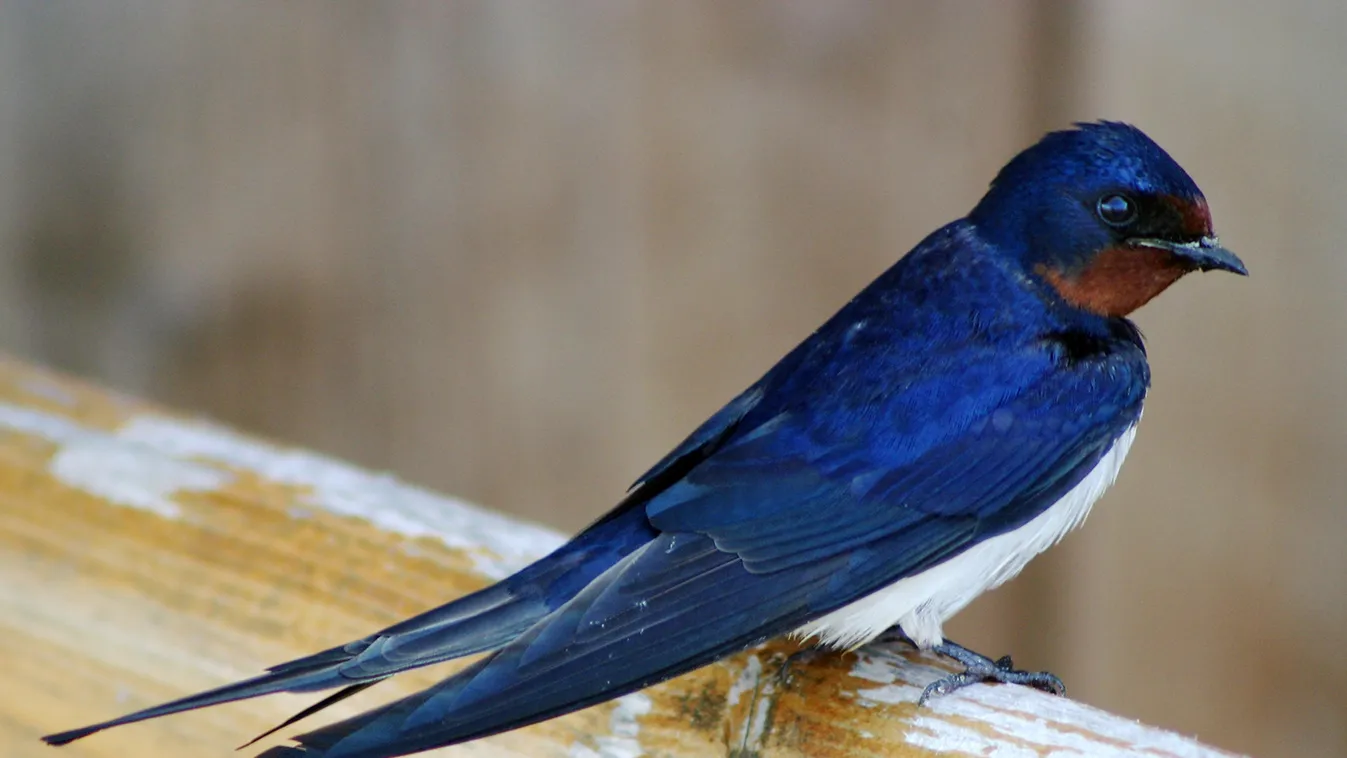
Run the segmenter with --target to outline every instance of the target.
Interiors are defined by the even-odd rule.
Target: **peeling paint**
[[[1120,758],[1143,755],[1171,758],[1211,758],[1228,755],[1180,735],[1144,725],[1068,699],[1017,686],[979,684],[931,701],[913,717],[905,738],[908,744],[937,753],[970,754],[1000,758],[1025,758],[1047,754],[1057,758]],[[856,690],[858,704],[873,707],[916,702],[926,685],[949,672],[933,665],[924,665],[887,650],[862,650],[850,675],[882,686]]]
[[[1020,745],[1013,744],[986,734],[973,727],[950,722],[937,718],[919,716],[912,721],[913,730],[907,734],[907,744],[940,753],[952,753],[983,756],[990,758],[1039,758],[1040,753],[1036,750]],[[1066,758],[1065,754],[1054,754],[1054,758]]]
[[[62,482],[114,503],[149,511],[168,518],[181,517],[181,509],[173,499],[174,493],[190,491],[213,491],[226,485],[234,478],[226,472],[189,462],[166,458],[91,435],[91,439],[65,445],[52,459],[48,467],[51,474]]]
[[[164,457],[154,451],[120,442],[105,432],[85,427],[60,416],[6,404],[0,404],[0,427],[22,432],[44,439],[59,446],[47,467],[52,476],[66,485],[119,505],[147,511],[169,518],[181,517],[181,509],[173,499],[174,493],[192,491],[212,491],[228,484],[234,478],[226,472],[198,463]]]
[[[750,715],[745,724],[740,750],[741,755],[755,754],[765,747],[766,739],[769,733],[775,704],[776,686],[776,676],[770,676],[763,680],[757,692]]]
[[[232,474],[210,463],[246,470],[273,482],[308,489],[291,510],[300,519],[308,508],[363,518],[382,529],[410,537],[431,537],[468,554],[475,570],[486,578],[499,580],[561,545],[563,538],[551,530],[487,511],[404,483],[390,475],[371,473],[323,455],[261,443],[218,426],[147,414],[134,417],[118,430],[108,432],[80,424],[66,417],[9,404],[0,404],[0,428],[38,437],[59,446],[48,467],[52,475],[69,486],[122,506],[139,508],[171,519],[183,515],[173,493],[216,490],[232,482]]]
[[[6,403],[0,405],[0,427],[38,437],[57,444],[66,444],[94,434],[103,434],[91,430],[67,418]]]
[[[779,677],[776,671],[764,675],[764,666],[759,656],[753,653],[745,659],[743,669],[728,691],[726,696],[727,714],[731,718],[737,720],[737,727],[730,730],[729,755],[735,758],[746,758],[759,755],[770,733]],[[743,707],[739,707],[747,695],[747,704]]]
[[[619,698],[610,715],[610,734],[593,738],[595,748],[581,743],[573,744],[568,753],[568,758],[638,758],[646,753],[638,740],[640,728],[639,718],[649,713],[653,706],[651,699],[648,695],[638,692]]]
[[[114,434],[117,439],[143,446],[173,458],[211,460],[251,472],[274,482],[309,489],[300,504],[339,514],[363,518],[380,528],[410,537],[430,536],[469,554],[475,570],[489,579],[501,579],[559,546],[564,539],[552,530],[519,521],[404,483],[389,474],[371,473],[332,458],[305,451],[288,449],[253,440],[224,428],[200,422],[188,422],[152,415],[143,415],[132,419]]]
[[[726,698],[727,705],[732,707],[738,705],[744,693],[754,691],[761,677],[762,665],[760,658],[756,655],[749,655],[745,662],[745,666],[736,680],[731,686],[727,693]]]

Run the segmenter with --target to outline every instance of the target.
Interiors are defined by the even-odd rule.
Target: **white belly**
[[[861,646],[896,624],[921,648],[926,649],[942,643],[942,624],[983,592],[998,586],[1018,574],[1029,560],[1061,539],[1065,534],[1083,522],[1093,504],[1115,480],[1137,430],[1135,424],[1125,431],[1089,474],[1047,510],[1019,528],[984,541],[958,555],[919,574],[904,579],[798,628],[793,634],[801,638],[817,638],[821,644],[848,649]]]

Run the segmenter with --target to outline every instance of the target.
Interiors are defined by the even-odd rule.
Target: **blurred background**
[[[617,501],[631,480],[929,231],[970,209],[1000,165],[1046,130],[1097,117],[1134,121],[1166,147],[1205,188],[1222,238],[1248,262],[1252,277],[1192,277],[1140,313],[1155,378],[1141,434],[1119,483],[1081,531],[953,622],[952,638],[1063,675],[1077,698],[1229,748],[1264,755],[1347,756],[1347,296],[1347,76],[1347,6],[1340,2],[1006,2],[495,0],[490,2],[214,4],[161,0],[85,3],[7,0],[0,5],[0,343],[6,350],[290,442],[319,449],[566,530],[579,527]]]

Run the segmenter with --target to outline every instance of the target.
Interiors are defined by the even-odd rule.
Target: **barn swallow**
[[[984,591],[1002,584],[1079,523],[1115,478],[1134,438],[1150,376],[1141,334],[1127,316],[1191,271],[1247,272],[1242,262],[1217,242],[1204,196],[1186,172],[1152,140],[1130,125],[1100,121],[1049,134],[1005,165],[971,213],[933,232],[642,476],[617,506],[557,550],[493,586],[348,644],[273,667],[260,676],[46,739],[61,745],[109,727],[264,694],[342,688],[287,724],[395,673],[475,653],[489,653],[464,670],[421,692],[294,738],[296,744],[270,748],[260,758],[388,758],[469,741],[552,718],[647,687],[782,634],[836,648],[853,649],[889,631],[963,664],[966,670],[931,684],[922,700],[988,679],[1062,692],[1056,676],[1013,670],[1008,657],[993,661],[943,638],[942,624]]]

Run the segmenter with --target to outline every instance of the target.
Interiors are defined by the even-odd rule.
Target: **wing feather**
[[[799,627],[895,581],[947,560],[983,537],[1020,525],[1043,511],[1085,476],[1118,436],[1136,421],[1144,388],[1115,367],[1102,366],[1094,371],[1049,373],[965,427],[962,436],[945,438],[895,465],[861,436],[842,452],[830,444],[825,465],[800,440],[814,435],[785,410],[742,432],[753,438],[745,444],[730,440],[649,501],[645,508],[659,535],[612,566],[561,607],[478,665],[436,686],[380,710],[298,737],[302,747],[268,755],[323,755],[332,758],[379,758],[469,740],[543,720],[645,687]],[[1102,398],[1071,419],[1054,418],[1052,411],[1088,392]]]

